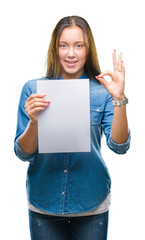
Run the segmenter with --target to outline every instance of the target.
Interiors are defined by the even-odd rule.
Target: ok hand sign
[[[108,70],[104,72],[97,76],[95,76],[96,79],[100,81],[100,82],[108,91],[112,96],[114,100],[122,100],[124,99],[124,95],[125,79],[125,70],[122,59],[122,53],[120,53],[118,57],[118,62],[116,57],[116,53],[115,49],[112,55],[113,61],[113,72]],[[107,82],[103,77],[107,75],[109,76],[113,79],[112,80],[111,82]]]

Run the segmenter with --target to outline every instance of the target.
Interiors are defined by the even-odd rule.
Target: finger
[[[122,61],[122,54],[121,52],[118,56],[118,63],[119,65]]]
[[[30,104],[31,103],[26,103],[25,106],[25,108],[27,112],[33,109],[40,107],[43,107],[41,108],[49,106],[50,102],[51,101],[46,101],[44,102],[40,101],[36,102],[38,101],[34,101]]]
[[[33,109],[29,112],[29,116],[30,118],[35,114],[39,112],[44,110],[45,109],[47,108],[45,107],[38,107],[34,109]]]
[[[35,103],[35,102],[42,103],[46,103],[51,102],[45,99],[40,97],[36,98],[31,97],[31,98],[26,101],[25,103],[25,107],[29,106]]]
[[[50,101],[43,98],[34,98],[34,99],[27,101],[26,100],[26,104],[29,104],[30,105],[36,102],[45,103],[46,102],[50,102]]]
[[[109,76],[112,78],[113,76],[113,72],[109,70],[107,70],[103,72],[99,75],[94,77],[98,78],[96,77],[101,78],[108,75]]]
[[[123,61],[121,63],[121,69],[124,79],[125,77],[125,69]]]
[[[120,72],[122,72],[122,53],[120,53],[118,57],[118,69],[116,69]]]
[[[118,70],[118,65],[116,55],[116,50],[114,50],[114,52],[112,54],[113,66],[113,70],[116,71]]]
[[[98,78],[96,79],[99,80],[100,83],[106,88],[107,88],[107,84],[108,84],[105,79],[97,76],[94,78]]]
[[[27,100],[26,102],[32,101],[31,100],[36,98],[40,98],[40,99],[46,96],[45,94],[31,94]]]

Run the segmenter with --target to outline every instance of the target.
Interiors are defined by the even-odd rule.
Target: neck
[[[61,74],[62,78],[65,79],[76,79],[80,78],[83,74],[84,72],[84,68],[83,71],[82,71],[78,73],[70,74],[63,72]]]

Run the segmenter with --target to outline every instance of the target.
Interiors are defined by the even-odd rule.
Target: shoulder
[[[48,79],[43,77],[44,78],[40,78],[29,80],[24,84],[22,91],[29,94],[29,95],[33,94],[37,92],[37,81],[45,80],[49,80]]]

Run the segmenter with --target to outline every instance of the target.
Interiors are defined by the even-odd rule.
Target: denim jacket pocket
[[[90,124],[93,125],[100,125],[101,123],[102,118],[103,116],[103,112],[104,106],[100,106],[92,105],[90,107]]]

